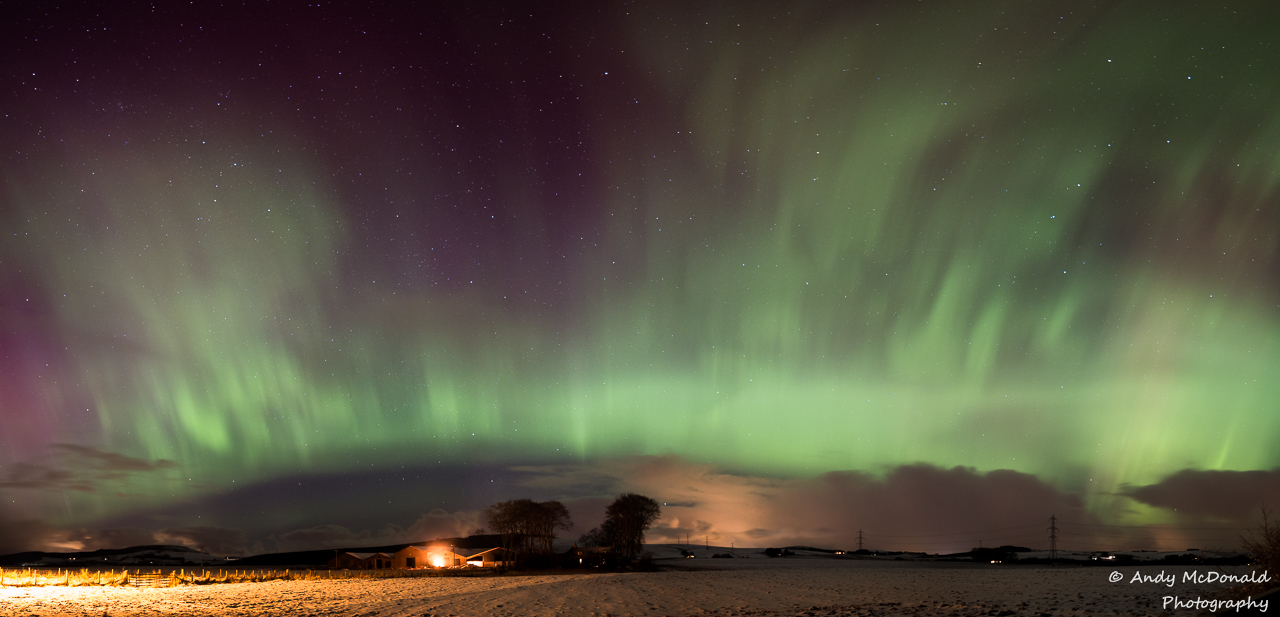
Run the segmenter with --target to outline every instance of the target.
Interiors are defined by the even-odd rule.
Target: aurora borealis
[[[1184,541],[1142,529],[1241,525],[1280,490],[1280,198],[1280,102],[1275,9],[1268,4],[927,2],[567,6],[369,7],[350,4],[22,9],[4,28],[0,131],[0,516],[51,546],[94,545],[119,530],[240,529],[247,543],[321,525],[405,527],[438,507],[460,522],[491,501],[527,495],[590,503],[625,485],[670,503],[659,528],[709,534],[726,543],[843,542],[890,511],[908,548],[967,548],[994,517],[1026,522],[1037,541],[1054,502],[1081,524],[1113,526],[1154,548]],[[902,512],[955,506],[944,489],[972,484],[1024,507],[962,509],[936,545],[918,539],[940,532]],[[859,509],[857,517],[818,514],[805,526],[761,514],[760,496]]]

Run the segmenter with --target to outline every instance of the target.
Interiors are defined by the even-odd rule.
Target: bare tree
[[[1242,534],[1241,538],[1244,550],[1254,558],[1256,564],[1266,567],[1270,572],[1280,572],[1280,523],[1270,520],[1271,511],[1263,507],[1261,514],[1261,519],[1249,533],[1247,537]]]
[[[525,554],[539,552],[550,553],[552,549],[556,531],[572,529],[572,522],[566,508],[559,501],[535,502],[529,499],[518,499],[494,504],[485,510],[489,528],[502,536],[504,547],[517,553]]]
[[[632,493],[625,493],[618,496],[606,510],[605,526],[610,527],[613,545],[622,558],[634,558],[639,556],[643,546],[644,534],[660,514],[660,507],[656,501],[648,497]]]
[[[592,529],[579,537],[578,543],[584,547],[614,547],[616,543],[616,531],[611,521],[607,520],[600,526]]]
[[[563,504],[557,500],[539,503],[535,513],[536,533],[542,552],[549,553],[553,551],[553,544],[557,530],[566,530],[571,529],[573,525],[569,513]]]
[[[489,528],[501,536],[503,547],[509,550],[517,551],[518,538],[520,531],[520,525],[518,511],[520,507],[517,503],[517,500],[496,503],[488,507],[485,512]]]

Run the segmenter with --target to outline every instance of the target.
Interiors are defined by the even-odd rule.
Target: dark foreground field
[[[141,589],[113,587],[0,587],[0,615],[136,616],[140,615],[376,615],[380,617],[438,615],[469,616],[740,615],[914,615],[918,616],[1023,615],[1144,615],[1173,613],[1172,597],[1183,603],[1224,597],[1224,584],[1184,582],[1184,572],[1198,571],[1194,568],[1141,567],[1097,568],[999,566],[827,560],[823,559],[761,560],[691,560],[678,562],[679,569],[653,572],[462,578],[415,578],[374,580],[282,581]],[[1177,610],[1176,614],[1194,615],[1211,608],[1203,603],[1197,608]],[[1217,613],[1236,614],[1233,610],[1218,607]]]

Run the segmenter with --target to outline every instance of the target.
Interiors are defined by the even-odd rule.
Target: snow
[[[249,615],[376,614],[380,617],[437,615],[457,617],[655,615],[913,615],[917,616],[1137,614],[1161,613],[1165,595],[1185,600],[1220,596],[1225,586],[1182,582],[1182,572],[1197,570],[1191,567],[1128,566],[1116,567],[1013,566],[880,560],[849,560],[814,557],[767,558],[756,553],[747,559],[673,559],[658,562],[672,567],[666,571],[469,578],[412,578],[371,580],[285,581],[146,589],[99,587],[68,588],[62,587],[24,588],[0,587],[0,615],[22,615]],[[1133,582],[1135,571],[1148,577],[1173,578],[1174,584]],[[1113,571],[1119,573],[1119,581],[1110,582]]]

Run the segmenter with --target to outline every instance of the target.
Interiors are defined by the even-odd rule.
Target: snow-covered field
[[[0,588],[0,616],[260,615],[498,616],[541,615],[621,616],[626,615],[907,615],[924,616],[1012,615],[1167,614],[1164,596],[1177,596],[1183,601],[1216,597],[1226,588],[1221,584],[1183,582],[1183,572],[1197,569],[1130,566],[1109,568],[999,566],[805,558],[766,559],[757,555],[754,559],[697,559],[662,561],[681,569],[655,572],[492,577],[270,582],[147,589],[96,587]],[[1160,580],[1134,581],[1135,573]],[[1183,609],[1176,614],[1194,615],[1203,611]],[[1201,575],[1220,570],[1201,567]]]

